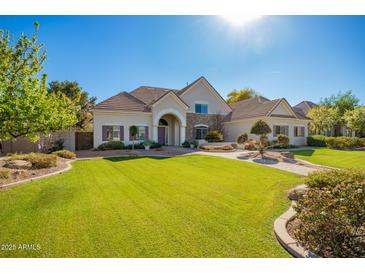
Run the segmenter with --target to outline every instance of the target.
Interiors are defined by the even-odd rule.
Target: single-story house
[[[304,145],[308,134],[308,125],[309,119],[295,109],[284,99],[270,100],[261,96],[228,105],[214,87],[203,76],[181,89],[176,89],[142,86],[130,92],[121,92],[97,104],[94,109],[94,147],[111,140],[119,140],[129,145],[132,140],[129,129],[133,124],[138,127],[137,141],[142,142],[147,139],[155,141],[163,145],[181,145],[184,141],[203,140],[209,131],[217,129],[224,133],[224,140],[228,142],[236,142],[238,136],[243,133],[248,133],[250,138],[257,138],[257,136],[249,134],[252,126],[259,119],[266,121],[272,129],[272,133],[268,136],[271,141],[279,134],[286,134],[290,139],[290,144]]]

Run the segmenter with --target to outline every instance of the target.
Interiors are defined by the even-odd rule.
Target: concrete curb
[[[0,185],[0,189],[5,189],[17,186],[21,184],[27,183],[30,182],[44,178],[58,174],[60,174],[71,169],[72,167],[71,163],[77,160],[69,160],[71,161],[67,161],[66,164],[67,166],[63,169],[50,173],[22,180],[8,184],[4,185]]]
[[[282,246],[292,255],[297,258],[320,258],[317,255],[305,249],[294,239],[291,237],[287,231],[287,223],[294,218],[296,213],[293,207],[296,204],[293,201],[290,208],[283,214],[275,220],[274,225],[274,232],[277,239]]]

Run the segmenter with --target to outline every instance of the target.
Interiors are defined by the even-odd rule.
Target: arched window
[[[203,124],[199,124],[194,126],[194,139],[199,139],[197,140],[204,139],[205,139],[206,135],[208,131],[208,126]]]
[[[168,126],[168,124],[166,120],[164,119],[160,119],[159,122],[159,126]]]

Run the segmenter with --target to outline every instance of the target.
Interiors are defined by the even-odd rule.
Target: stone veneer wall
[[[191,141],[193,140],[193,133],[194,125],[199,124],[204,124],[208,125],[208,131],[210,131],[216,129],[217,123],[217,118],[221,120],[221,124],[222,130],[223,132],[223,119],[226,115],[214,114],[205,114],[191,113],[187,113],[186,115],[187,119],[186,134],[186,140]]]

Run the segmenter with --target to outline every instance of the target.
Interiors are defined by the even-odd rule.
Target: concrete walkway
[[[192,154],[198,154],[214,156],[232,159],[245,161],[275,168],[285,171],[295,173],[301,175],[307,176],[309,173],[320,170],[323,170],[324,168],[317,166],[312,166],[308,164],[304,165],[300,165],[298,161],[294,160],[291,162],[287,162],[268,159],[253,159],[246,156],[250,152],[245,151],[225,152],[220,153],[218,152],[209,152],[199,151]]]

